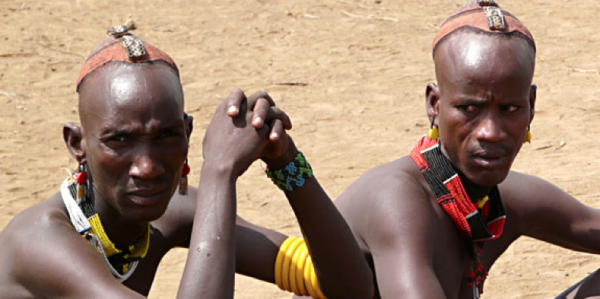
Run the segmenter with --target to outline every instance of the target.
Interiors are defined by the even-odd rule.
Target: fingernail
[[[279,134],[277,133],[272,133],[271,135],[271,139],[275,140],[279,139]]]
[[[262,121],[261,117],[256,117],[253,122],[253,124],[258,125],[259,125],[263,122]]]
[[[237,107],[232,105],[232,107],[231,105],[228,109],[228,113],[234,114],[238,112],[238,111]]]

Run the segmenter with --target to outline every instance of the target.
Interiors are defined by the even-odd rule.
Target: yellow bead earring
[[[532,134],[530,130],[529,126],[528,126],[526,134],[524,138],[524,143],[531,143],[532,138]]]
[[[433,140],[437,140],[439,137],[439,129],[435,126],[434,125],[434,120],[436,119],[433,119],[431,123],[430,130],[429,129],[428,135],[429,139]]]

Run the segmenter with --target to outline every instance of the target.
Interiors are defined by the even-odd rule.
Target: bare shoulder
[[[58,231],[63,231],[76,234],[70,223],[67,213],[63,210],[60,195],[54,194],[50,199],[28,208],[15,216],[0,234],[0,262],[0,284],[9,283],[12,287],[0,289],[16,292],[20,286],[23,291],[30,288],[30,284],[34,283],[35,276],[31,273],[44,273],[46,263],[52,260],[53,250],[60,244],[55,244],[57,240],[56,236]],[[1,292],[0,297],[4,297]]]
[[[364,239],[385,239],[401,237],[397,225],[411,225],[411,230],[428,229],[420,225],[431,221],[425,221],[429,217],[433,218],[437,217],[434,206],[431,200],[431,194],[418,168],[410,157],[406,156],[394,161],[376,167],[367,172],[355,182],[336,200],[336,204],[354,231]]]
[[[0,267],[0,298],[35,298],[39,297],[50,298],[97,298],[97,294],[119,294],[119,296],[129,295],[133,292],[119,285],[112,276],[98,254],[95,248],[75,231],[64,208],[60,194],[56,194],[49,199],[18,214],[0,234]],[[93,285],[81,283],[83,281],[94,281]],[[5,296],[4,292],[10,293]]]
[[[418,169],[410,157],[406,156],[376,167],[366,172],[356,181],[341,195],[337,201],[344,206],[346,201],[351,201],[353,205],[359,204],[363,202],[367,203],[375,197],[386,197],[391,194],[395,194],[399,191],[404,191],[407,189],[423,189],[420,181]],[[367,197],[364,195],[370,195]]]
[[[521,234],[527,234],[537,228],[547,226],[553,225],[546,222],[560,222],[561,219],[566,221],[573,218],[584,218],[592,213],[592,209],[584,205],[576,199],[552,183],[539,177],[522,173],[511,171],[504,182],[499,185],[499,188],[506,211],[508,220],[512,222],[517,222]]]
[[[543,185],[551,185],[551,183],[539,177],[511,170],[506,178],[499,186],[500,190],[504,193],[509,194],[516,193],[512,191],[521,192],[526,191],[534,186]]]
[[[0,241],[7,246],[1,246],[0,253],[4,253],[5,250],[13,248],[23,244],[31,244],[31,240],[42,241],[46,239],[38,240],[34,238],[53,230],[59,226],[70,226],[70,222],[67,214],[63,207],[61,198],[59,194],[56,194],[47,200],[30,207],[16,215],[6,227],[0,235]]]
[[[554,197],[567,195],[566,193],[550,182],[539,177],[514,171],[510,171],[506,179],[498,186],[505,206],[510,209],[517,210],[525,209],[531,206],[534,207]]]

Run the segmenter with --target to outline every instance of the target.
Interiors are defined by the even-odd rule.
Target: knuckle
[[[256,93],[257,97],[258,97],[262,98],[267,97],[269,96],[267,92],[263,91],[257,91]]]

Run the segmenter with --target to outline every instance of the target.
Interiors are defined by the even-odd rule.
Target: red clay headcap
[[[108,63],[115,61],[134,63],[156,61],[163,61],[173,68],[179,76],[178,68],[172,58],[162,51],[128,32],[129,28],[127,25],[113,27],[108,30],[109,38],[102,43],[95,49],[92,52],[87,59],[81,70],[78,78],[76,88],[78,92],[84,78],[98,68]]]
[[[470,1],[459,9],[444,22],[434,38],[433,45],[433,54],[438,44],[446,37],[455,31],[466,27],[492,33],[515,33],[519,34],[527,40],[533,47],[535,52],[535,41],[530,31],[514,16],[508,12],[502,9],[492,0],[479,0],[475,1]]]

